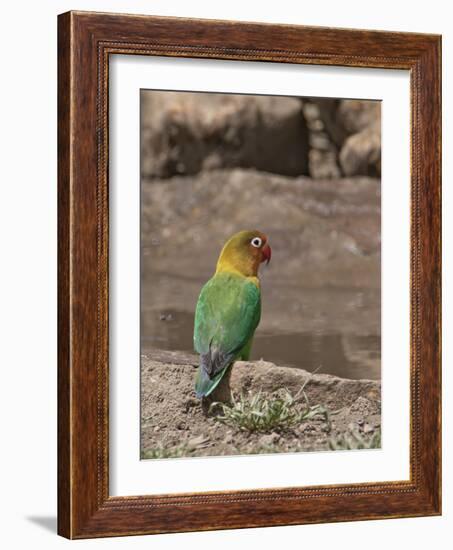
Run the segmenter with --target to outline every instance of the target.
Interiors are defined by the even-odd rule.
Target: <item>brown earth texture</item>
[[[185,456],[211,456],[284,452],[341,450],[380,446],[380,382],[367,380],[348,380],[329,375],[312,373],[298,369],[277,366],[267,361],[235,362],[227,384],[215,391],[209,402],[202,402],[196,398],[193,389],[195,369],[198,363],[197,357],[177,352],[154,352],[142,356],[141,379],[141,440],[142,458],[165,458]],[[229,408],[234,405],[227,399],[231,391],[237,399],[240,395],[253,396],[258,394],[269,399],[279,396],[283,389],[296,398],[293,407],[295,411],[306,411],[308,406],[315,414],[288,426],[253,431],[226,422],[219,406],[209,407],[215,401],[226,401]]]

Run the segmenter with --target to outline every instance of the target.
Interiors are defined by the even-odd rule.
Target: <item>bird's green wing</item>
[[[256,285],[240,275],[228,273],[220,273],[211,278],[202,289],[197,305],[195,316],[194,339],[194,347],[201,356],[200,367],[197,379],[197,394],[208,395],[218,383],[226,370],[252,338],[260,319],[261,309],[260,290]]]

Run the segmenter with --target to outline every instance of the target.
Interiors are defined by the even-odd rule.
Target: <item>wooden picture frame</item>
[[[80,538],[251,527],[436,515],[441,514],[441,373],[440,369],[441,259],[441,125],[441,38],[436,35],[339,29],[80,12],[60,14],[58,24],[58,266],[58,533],[69,538]],[[109,496],[108,440],[109,385],[108,236],[108,113],[109,57],[113,54],[207,58],[410,70],[411,120],[411,330],[410,388],[411,416],[410,481],[359,484],[125,497]]]

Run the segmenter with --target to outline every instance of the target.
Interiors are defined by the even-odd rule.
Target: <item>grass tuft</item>
[[[154,448],[145,450],[142,454],[142,459],[158,459],[175,458],[179,458],[187,455],[188,450],[186,445],[182,445],[166,448],[161,445]]]
[[[369,437],[364,437],[355,431],[351,431],[348,433],[343,434],[336,438],[331,438],[329,441],[329,450],[347,450],[370,449],[374,449],[381,448],[381,431],[379,430]]]
[[[199,435],[182,444],[169,447],[164,447],[161,443],[156,447],[146,449],[142,454],[141,459],[155,459],[178,458],[189,456],[197,450],[210,446],[209,438],[203,435]]]
[[[211,403],[210,410],[216,409],[221,412],[215,417],[219,421],[242,431],[259,432],[281,431],[321,415],[330,426],[329,414],[326,408],[321,405],[310,406],[304,391],[305,384],[294,397],[286,388],[282,390],[277,396],[268,396],[260,392],[253,394],[246,394],[242,393],[237,397],[231,394],[231,404],[217,402]],[[301,395],[305,398],[305,402],[301,405],[300,400]]]

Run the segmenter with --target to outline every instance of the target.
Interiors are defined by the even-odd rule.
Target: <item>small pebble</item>
[[[223,440],[223,442],[227,444],[232,442],[232,432],[228,432],[225,436]]]
[[[259,444],[263,446],[269,446],[275,443],[280,439],[280,435],[274,432],[273,433],[264,435],[259,439]]]
[[[173,319],[173,315],[171,313],[165,314],[166,313],[161,313],[159,316],[159,320],[162,321],[172,321]]]

